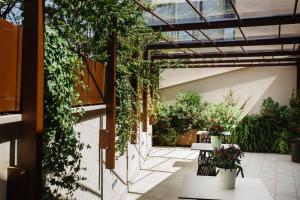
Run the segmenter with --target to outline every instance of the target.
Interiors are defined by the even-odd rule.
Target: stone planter
[[[300,143],[298,142],[295,142],[291,143],[291,151],[292,161],[298,163],[300,163]]]
[[[216,175],[218,187],[229,190],[235,189],[235,185],[237,169],[230,169],[216,168],[217,172],[217,177]]]
[[[193,142],[194,144],[196,141],[196,130],[191,130],[191,131],[180,134],[179,133],[177,144],[179,146],[191,146]]]
[[[213,148],[219,148],[221,146],[222,142],[223,136],[211,136],[211,144]]]

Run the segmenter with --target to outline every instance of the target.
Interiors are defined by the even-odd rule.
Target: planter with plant
[[[211,159],[212,159],[212,164],[216,167],[217,173],[217,180],[218,186],[224,189],[234,189],[235,187],[235,183],[237,171],[237,169],[241,167],[241,158],[244,154],[241,150],[233,145],[231,145],[227,148],[222,147],[214,149]]]
[[[290,143],[290,147],[292,159],[293,163],[294,162],[300,163],[300,91],[295,92],[295,90],[294,89],[291,97],[290,100],[290,106],[292,111],[291,113],[292,116],[288,123],[290,123],[292,128],[292,132],[293,136],[291,138]]]
[[[221,146],[223,139],[223,134],[224,128],[220,125],[216,119],[212,118],[211,120],[211,124],[208,129],[208,133],[211,138],[211,144],[213,148],[217,148]]]

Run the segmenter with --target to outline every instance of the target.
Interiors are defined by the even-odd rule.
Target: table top
[[[212,147],[211,143],[193,143],[191,147],[191,150],[198,150],[209,151],[213,151],[213,147]],[[222,144],[222,146],[225,146],[223,147],[228,148],[230,144]],[[236,144],[232,144],[236,147],[238,148],[240,147]]]
[[[236,178],[236,186],[234,190],[227,190],[218,188],[217,183],[217,177],[207,176],[185,175],[184,178],[179,197],[179,199],[211,199],[234,200],[273,200],[272,196],[269,193],[264,185],[259,179],[255,178]]]
[[[208,131],[197,131],[196,133],[197,135],[208,134]],[[226,131],[222,133],[224,136],[229,136],[232,134],[228,131]]]

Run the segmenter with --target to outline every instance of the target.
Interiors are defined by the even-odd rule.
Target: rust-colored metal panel
[[[100,149],[108,149],[109,147],[109,132],[105,129],[100,129],[99,134],[99,145]]]
[[[20,110],[20,89],[21,73],[20,75],[22,56],[22,28],[21,28],[2,19],[0,19],[0,72],[1,76],[0,81],[0,112],[14,112]]]
[[[87,89],[85,89],[78,87],[83,105],[88,105],[103,104],[104,102],[105,79],[105,65],[102,63],[95,61],[91,60],[87,60],[86,62],[86,66],[84,69],[84,74],[85,74],[81,79],[87,87]]]
[[[10,200],[27,200],[28,192],[26,189],[28,187],[26,187],[28,183],[27,180],[27,171],[16,167],[10,167],[8,168],[7,187],[7,199]]]
[[[89,86],[87,99],[88,99],[89,104],[99,104],[104,103],[104,93],[105,69],[105,64],[90,60],[88,63],[87,70],[88,68],[88,86]]]

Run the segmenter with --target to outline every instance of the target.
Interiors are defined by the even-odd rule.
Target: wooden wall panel
[[[1,76],[0,81],[0,112],[13,112],[20,111],[20,107],[21,77],[22,52],[22,28],[21,28],[2,19],[0,19],[0,72]]]

